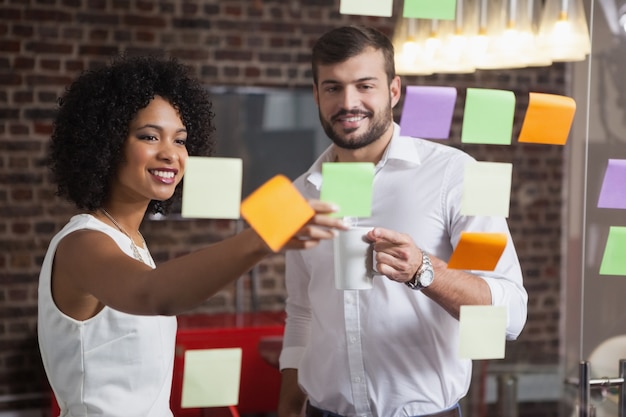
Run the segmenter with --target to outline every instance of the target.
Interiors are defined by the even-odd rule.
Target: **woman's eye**
[[[178,139],[174,141],[176,142],[176,143],[181,145],[186,146],[187,140],[188,139]]]
[[[157,140],[157,138],[156,136],[148,135],[140,135],[139,138],[140,140],[153,141]]]

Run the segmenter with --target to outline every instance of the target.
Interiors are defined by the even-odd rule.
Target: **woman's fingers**
[[[323,227],[342,230],[345,230],[349,227],[346,226],[341,218],[329,216],[331,214],[336,212],[340,209],[334,204],[317,200],[309,200],[309,204],[316,212],[315,216],[306,224],[315,225]]]

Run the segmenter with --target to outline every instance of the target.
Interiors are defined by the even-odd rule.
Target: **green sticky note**
[[[609,233],[599,273],[602,275],[611,275],[626,276],[626,227],[610,226]]]
[[[404,0],[403,17],[408,18],[438,19],[445,20],[451,20],[455,19],[456,9],[456,0]]]
[[[372,194],[372,190],[374,174],[374,164],[370,163],[351,162],[347,163],[339,162],[324,163],[322,167],[322,186],[320,196],[320,200],[333,203],[339,206],[339,212],[332,213],[334,217],[367,217],[371,216]]]
[[[189,157],[187,162],[183,185],[181,217],[192,218],[238,219],[240,215],[240,208],[242,188],[242,160],[238,158]]]
[[[181,408],[199,408],[229,406],[238,404],[241,370],[242,348],[223,348],[221,349],[202,349],[185,351],[181,404]]]
[[[465,359],[470,359],[474,360],[483,359],[501,359],[505,357],[506,326],[507,316],[506,308],[502,306],[462,305],[460,309],[459,326],[459,357]]]
[[[392,17],[393,0],[341,0],[340,5],[340,14],[346,14],[371,16]]]
[[[461,214],[469,216],[495,216],[508,217],[509,213],[512,175],[512,163],[485,162],[474,162],[466,164],[464,173],[463,188],[463,192],[461,206]]]
[[[461,141],[465,143],[510,145],[512,136],[515,105],[515,96],[513,92],[509,91],[488,89],[468,88],[467,92],[462,129]]]

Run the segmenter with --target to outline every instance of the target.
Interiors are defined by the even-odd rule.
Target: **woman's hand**
[[[341,218],[331,217],[330,214],[337,211],[338,207],[333,204],[316,200],[309,200],[310,206],[315,210],[316,214],[301,229],[297,231],[291,239],[284,245],[283,250],[298,249],[308,249],[316,246],[321,240],[332,239],[336,234],[336,230],[347,230],[348,228]]]

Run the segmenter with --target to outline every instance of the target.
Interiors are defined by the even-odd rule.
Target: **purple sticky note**
[[[609,208],[626,209],[626,194],[625,190],[626,180],[626,160],[622,159],[609,159],[607,168],[601,190],[598,205],[599,208]]]
[[[434,86],[407,86],[406,89],[405,99],[400,121],[400,135],[432,139],[448,139],[449,137],[453,114],[457,95],[457,91],[455,87]]]

